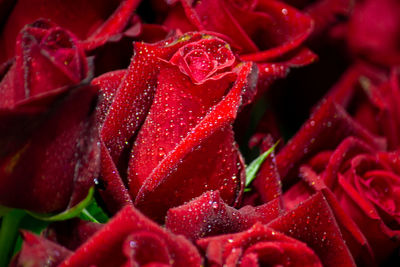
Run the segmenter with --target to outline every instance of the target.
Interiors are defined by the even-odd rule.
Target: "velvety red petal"
[[[136,8],[139,4],[141,0],[126,0],[122,1],[119,6],[110,17],[85,40],[83,44],[86,50],[91,50],[103,44],[111,37],[123,31],[128,24]],[[95,3],[96,5],[99,3]]]
[[[102,124],[107,116],[109,109],[114,99],[117,90],[122,81],[126,74],[126,70],[118,70],[116,71],[108,72],[92,80],[91,84],[99,86],[100,96],[101,94],[100,102],[98,107],[99,123]]]
[[[349,214],[345,212],[331,190],[324,184],[323,180],[319,177],[307,166],[302,166],[300,170],[301,177],[307,182],[309,187],[313,188],[317,192],[322,192],[332,210],[347,246],[357,264],[364,266],[376,266],[376,261],[371,247],[366,238],[359,228],[351,218]]]
[[[307,245],[295,239],[291,238],[264,225],[257,223],[246,231],[235,234],[221,235],[214,237],[204,238],[197,241],[198,246],[204,251],[210,265],[215,266],[254,266],[252,265],[246,265],[256,262],[261,265],[266,266],[287,265],[289,263],[294,266],[322,266],[318,257]]]
[[[155,91],[160,62],[160,58],[168,58],[172,56],[177,49],[187,43],[188,40],[173,41],[172,39],[152,45],[141,43],[135,43],[134,48],[135,54],[124,78],[117,91],[101,132],[101,136],[114,162],[118,162],[121,153],[127,146],[129,141],[144,121],[151,106]],[[193,38],[200,37],[197,33]]]
[[[313,29],[313,22],[311,18],[292,7],[279,1],[262,0],[257,2],[256,11],[268,14],[273,19],[268,28],[264,29],[261,35],[258,33],[261,38],[266,38],[260,40],[261,44],[257,46],[262,52],[254,53],[247,53],[241,56],[244,60],[263,61],[267,61],[279,57],[288,52],[300,46],[307,38],[311,33]]]
[[[305,13],[309,15],[314,21],[314,29],[312,35],[313,38],[319,35],[330,28],[334,25],[341,22],[339,18],[348,16],[351,14],[352,10],[353,1],[349,0],[322,0],[313,2],[304,9]]]
[[[181,236],[176,236],[156,224],[144,216],[131,206],[126,206],[108,223],[90,239],[74,252],[75,253],[61,264],[60,267],[73,266],[88,266],[95,265],[99,267],[104,266],[121,266],[127,261],[126,253],[130,254],[128,248],[122,249],[127,245],[135,247],[135,242],[124,245],[124,240],[130,240],[130,235],[136,234],[137,239],[139,233],[148,233],[158,237],[164,244],[157,243],[164,249],[166,248],[172,260],[170,263],[171,266],[199,266],[202,260],[196,248],[187,240]],[[145,255],[141,254],[135,257],[140,257]],[[145,241],[139,237],[139,241]],[[145,250],[141,252],[147,253]]]
[[[268,224],[268,226],[287,235],[306,243],[319,257],[324,266],[355,266],[354,261],[341,235],[340,231],[330,208],[324,197],[321,193],[317,193],[306,201],[301,204],[295,209],[279,217]]]
[[[296,134],[277,155],[276,160],[278,169],[283,181],[290,181],[294,176],[288,175],[291,170],[306,160],[316,152],[321,150],[332,149],[342,141],[346,136],[356,136],[377,147],[382,148],[386,146],[385,141],[373,135],[350,117],[342,107],[334,103],[331,98],[323,100],[319,106]]]
[[[108,210],[113,214],[117,212],[121,209],[126,205],[133,204],[133,201],[130,195],[126,185],[119,174],[118,170],[109,153],[103,142],[101,142],[101,175],[100,180],[103,185],[103,188],[99,188],[99,193],[103,199]]]
[[[316,61],[318,57],[312,51],[307,48],[300,48],[288,59],[283,59],[278,62],[268,63],[262,63],[260,62],[257,64],[259,69],[258,94],[259,95],[264,92],[268,87],[273,82],[278,79],[286,77],[292,68],[297,68],[305,66],[310,64]],[[256,53],[254,57],[257,57]]]
[[[220,196],[219,191],[210,191],[184,205],[169,209],[166,219],[166,228],[170,230],[174,233],[183,235],[192,241],[207,236],[213,236],[223,234],[239,232],[250,228],[255,222],[259,221],[263,223],[267,223],[278,216],[280,212],[279,201],[272,201],[267,204],[258,207],[246,206],[238,210],[231,207],[224,203]]]

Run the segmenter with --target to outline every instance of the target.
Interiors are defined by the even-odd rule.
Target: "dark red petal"
[[[215,1],[206,0],[195,4],[194,9],[202,24],[205,29],[208,30],[222,33],[226,35],[232,39],[234,43],[240,47],[243,52],[254,52],[259,51],[256,44],[251,39],[246,32],[246,30],[235,17],[230,10],[230,4],[223,0],[219,0]]]
[[[247,263],[256,261],[260,264],[267,266],[275,266],[291,264],[295,266],[321,266],[318,256],[305,244],[295,239],[291,238],[264,225],[257,223],[247,230],[236,234],[221,235],[214,237],[204,238],[197,241],[197,245],[205,252],[208,262],[213,266],[239,266],[241,261]]]
[[[376,262],[371,247],[366,238],[359,228],[351,218],[349,214],[343,209],[333,193],[324,183],[322,179],[315,174],[308,166],[302,166],[300,170],[300,174],[304,181],[308,183],[308,186],[312,188],[317,192],[322,192],[328,203],[332,211],[339,226],[344,239],[356,263],[365,266],[375,266]]]
[[[99,267],[104,266],[121,266],[127,259],[123,251],[123,243],[130,234],[149,232],[159,237],[164,242],[168,252],[174,262],[172,266],[199,266],[202,260],[195,247],[187,240],[181,236],[176,236],[159,226],[144,216],[131,206],[126,206],[108,223],[89,240],[75,251],[73,255],[62,263],[59,267],[74,266],[88,266],[95,265]]]
[[[356,136],[376,147],[385,148],[385,141],[373,135],[350,117],[342,107],[334,103],[331,98],[323,100],[311,116],[297,133],[277,155],[276,160],[278,169],[282,179],[285,182],[289,182],[292,177],[289,172],[306,160],[316,152],[321,150],[332,149],[342,141],[346,136]]]
[[[89,36],[86,39],[83,44],[86,50],[91,50],[99,46],[104,44],[109,38],[123,31],[128,24],[136,8],[139,4],[141,0],[125,0],[120,2],[119,6],[109,18],[98,28]],[[95,4],[98,5],[97,1]]]
[[[354,11],[349,21],[348,32],[347,38],[350,46],[354,52],[379,64],[390,65],[397,65],[400,61],[400,51],[398,45],[398,40],[394,37],[398,35],[400,23],[399,17],[397,15],[400,11],[400,6],[397,1],[389,0],[384,0],[380,1],[370,1],[358,2],[355,4]],[[365,19],[376,21],[380,21],[379,25],[365,23]]]
[[[130,234],[125,240],[123,244],[123,251],[125,255],[128,259],[128,261],[142,266],[153,263],[158,264],[164,264],[170,267],[170,263],[174,261],[170,256],[167,245],[162,237],[161,237],[155,233],[147,231],[137,231],[137,232]]]
[[[317,193],[295,209],[272,221],[268,226],[287,235],[304,242],[313,249],[320,259],[324,266],[355,266],[353,259],[341,235],[340,231],[330,208],[325,199],[321,193]]]
[[[295,54],[291,55],[289,59],[283,59],[278,61],[280,62],[266,63],[260,62],[257,64],[259,69],[259,78],[258,85],[259,95],[266,90],[271,83],[276,80],[287,76],[291,68],[297,68],[308,65],[316,61],[318,57],[312,51],[307,48],[302,47],[297,50]],[[246,58],[246,56],[242,56],[241,58]],[[255,59],[257,56],[255,53]]]
[[[337,182],[339,172],[343,170],[339,169],[344,165],[346,161],[361,153],[375,153],[376,149],[365,142],[353,137],[349,137],[344,140],[339,145],[332,154],[327,165],[322,177],[323,181],[327,184],[328,187],[333,187]]]
[[[141,43],[135,43],[134,47],[135,53],[126,75],[118,88],[101,132],[101,136],[114,162],[117,162],[123,149],[126,148],[131,137],[134,136],[138,128],[143,122],[151,105],[155,91],[160,62],[160,59],[169,59],[178,48],[186,44],[191,38],[200,38],[200,34],[193,34],[189,38],[181,40],[169,40],[152,45]]]
[[[341,22],[340,19],[342,17],[346,17],[350,15],[353,9],[353,0],[321,0],[313,2],[305,8],[305,12],[314,20],[314,29],[312,34],[312,38],[320,36],[320,34],[329,29],[334,25]]]
[[[55,267],[72,254],[72,252],[65,248],[42,237],[33,234],[28,232],[23,232],[23,237],[24,241],[20,252],[14,262],[15,266],[28,266],[37,267],[44,266]]]
[[[100,102],[98,107],[99,111],[99,118],[98,119],[100,124],[103,124],[108,113],[110,107],[114,99],[116,92],[120,85],[127,72],[126,70],[118,70],[116,71],[108,72],[92,80],[91,84],[99,86],[100,96],[101,94]]]
[[[260,52],[242,55],[243,60],[263,61],[267,61],[281,56],[286,53],[299,47],[307,38],[311,33],[313,29],[313,22],[311,18],[292,7],[279,1],[262,0],[257,2],[256,11],[268,14],[272,19],[272,21],[267,29],[262,31],[261,38],[266,38],[260,42],[265,43],[258,45]]]
[[[386,226],[371,202],[370,202],[358,193],[353,186],[349,184],[343,176],[339,174],[339,187],[333,191],[337,198],[340,205],[352,218],[357,224],[368,240],[376,256],[377,262],[380,262],[388,257],[388,256],[395,248],[399,246],[399,230],[393,230]]]
[[[86,197],[88,190],[93,184],[93,180],[98,174],[99,151],[94,109],[95,109],[97,88],[89,86],[78,88],[71,88],[68,92],[59,94],[55,101],[50,104],[42,105],[43,98],[34,99],[12,110],[0,110],[0,140],[4,143],[0,158],[0,201],[4,205],[28,209],[40,212],[47,212],[60,211],[68,206],[72,206]]]
[[[173,208],[169,209],[166,219],[166,228],[170,230],[174,233],[183,235],[192,241],[207,236],[239,232],[250,228],[255,222],[259,221],[263,223],[267,223],[278,216],[280,212],[279,201],[272,201],[267,204],[258,207],[246,206],[238,210],[231,207],[224,203],[220,196],[219,191],[209,191],[186,204]]]
[[[104,184],[103,188],[99,188],[99,192],[104,201],[107,208],[111,213],[116,213],[126,205],[133,204],[133,201],[126,186],[123,181],[108,151],[103,142],[101,142],[101,176],[100,181]]]

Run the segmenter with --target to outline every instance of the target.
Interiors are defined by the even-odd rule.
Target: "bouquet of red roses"
[[[400,2],[393,0],[116,0],[103,1],[82,0],[0,0],[0,266],[194,266],[398,266],[400,262],[400,41]]]

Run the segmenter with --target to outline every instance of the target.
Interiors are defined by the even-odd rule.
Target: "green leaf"
[[[109,217],[108,216],[98,204],[95,200],[90,204],[90,205],[83,210],[79,217],[84,220],[85,220],[97,223],[106,223],[109,219]]]
[[[3,215],[2,220],[0,232],[0,266],[7,266],[14,248],[14,245],[17,239],[18,235],[18,230],[20,223],[21,219],[24,217],[25,213],[23,210],[13,209],[7,213]]]
[[[273,145],[273,146],[263,153],[249,164],[246,169],[246,178],[245,187],[248,187],[255,178],[258,171],[261,165],[265,160],[275,149],[279,141]]]
[[[12,210],[13,209],[4,206],[0,206],[0,217],[2,217],[6,214]]]
[[[94,193],[94,187],[90,187],[88,194],[84,200],[83,200],[75,206],[61,213],[55,215],[51,214],[43,214],[26,211],[28,214],[37,219],[44,221],[58,221],[67,220],[76,217],[78,217],[81,212],[92,202]]]

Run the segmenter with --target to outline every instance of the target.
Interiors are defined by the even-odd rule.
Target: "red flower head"
[[[171,39],[151,45],[142,43],[135,43],[135,55],[125,77],[122,72],[106,74],[94,81],[103,87],[107,104],[102,105],[105,109],[109,106],[102,129],[102,138],[105,145],[103,149],[103,177],[109,187],[105,191],[108,199],[111,194],[114,202],[129,201],[129,197],[116,171],[116,165],[122,178],[127,176],[130,194],[136,206],[151,217],[161,219],[169,208],[183,203],[211,189],[218,189],[226,202],[232,205],[238,203],[243,187],[244,174],[242,161],[235,144],[231,125],[240,106],[248,100],[254,92],[254,71],[252,63],[238,63],[228,44],[218,38],[206,34],[196,33],[189,33],[177,39]],[[122,152],[126,149],[130,150],[128,169],[122,167],[127,161]],[[117,88],[118,78],[122,79]],[[133,140],[132,149],[130,144]]]

